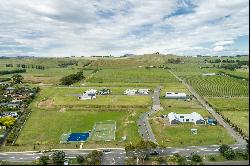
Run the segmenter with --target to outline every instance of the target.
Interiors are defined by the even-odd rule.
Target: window
[[[180,118],[184,118],[184,116],[180,116]]]
[[[186,122],[189,122],[189,119],[186,119]]]

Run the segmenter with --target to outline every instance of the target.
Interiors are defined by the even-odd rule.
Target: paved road
[[[154,150],[158,151],[160,156],[163,156],[178,153],[182,155],[190,155],[191,153],[204,154],[218,154],[219,152],[219,145],[212,145],[208,146],[200,146],[176,147],[158,148]],[[34,151],[28,151],[24,152],[4,152],[0,153],[0,160],[10,161],[15,162],[29,162],[33,161],[43,155],[43,153],[38,152]],[[101,164],[106,165],[121,165],[125,164],[125,160],[126,154],[125,149],[121,148],[110,148],[111,151],[109,152],[104,153],[103,163]],[[62,150],[66,153],[66,157],[69,158],[74,158],[78,155],[80,154],[85,156],[93,150],[102,150],[106,148],[101,148],[99,149],[53,149],[56,150]],[[231,148],[235,150],[239,150],[246,149],[246,146],[245,146],[241,144],[232,144],[234,145],[230,145]],[[45,154],[51,156],[52,152],[47,152]]]
[[[148,118],[149,117],[157,111],[161,109],[160,104],[159,95],[160,97],[160,88],[162,87],[157,87],[154,91],[152,98],[153,100],[153,104],[149,111],[142,114],[139,118],[137,122],[139,133],[144,139],[144,140],[148,140],[156,143],[157,144],[158,144],[156,140],[151,127],[149,123]]]
[[[12,152],[0,153],[0,160],[2,160],[14,162],[31,162],[43,155],[43,153],[35,152],[36,151],[31,151],[29,152]],[[105,152],[104,155],[102,165],[124,165],[125,163],[125,157],[126,153],[124,149],[113,149],[109,152]],[[82,150],[74,149],[64,149],[63,151],[65,152],[66,156],[66,158],[74,158],[78,155],[80,154],[84,156],[85,156],[93,150],[93,149],[86,150],[80,149]],[[47,152],[46,155],[51,156],[53,152]],[[101,149],[96,149],[99,150],[103,150]]]
[[[169,69],[169,72],[173,75],[188,88],[189,91],[193,94],[203,107],[205,107],[213,116],[218,122],[220,124],[226,129],[231,136],[235,139],[238,144],[246,144],[246,142],[239,133],[238,133],[227,123],[224,120],[213,108],[209,106],[203,98],[198,94],[197,94],[193,88],[171,71]]]

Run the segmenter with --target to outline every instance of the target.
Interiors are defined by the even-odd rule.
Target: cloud
[[[162,53],[191,54],[203,53],[204,54],[228,54],[228,49],[233,53],[236,48],[232,48],[236,39],[240,36],[249,36],[249,2],[244,0],[233,0],[229,1],[221,0],[210,0],[204,1],[192,0],[166,0],[162,1],[154,0],[141,1],[127,0],[122,1],[110,0],[95,0],[91,1],[83,0],[74,1],[68,0],[45,0],[41,1],[25,0],[21,1],[15,0],[9,0],[0,2],[0,55],[3,54],[46,56],[82,56],[95,55],[99,54],[104,55],[121,55],[127,53],[141,54],[154,52],[158,51]],[[203,43],[211,43],[209,47],[202,46]],[[249,50],[237,50],[244,52]]]

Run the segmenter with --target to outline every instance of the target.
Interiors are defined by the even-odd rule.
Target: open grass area
[[[206,99],[216,110],[220,111],[223,116],[227,118],[232,122],[242,129],[245,134],[249,136],[249,99],[248,97],[246,98],[206,98]]]
[[[94,76],[87,80],[87,82],[99,83],[108,82],[114,82],[133,83],[156,83],[173,82],[177,82],[177,81],[167,70],[159,69],[143,69],[137,68],[139,69],[104,69],[96,73]]]

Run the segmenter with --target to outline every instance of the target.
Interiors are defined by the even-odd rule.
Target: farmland
[[[24,78],[24,83],[33,86],[39,86],[41,90],[36,98],[30,105],[32,112],[16,142],[16,146],[7,146],[3,149],[10,150],[37,150],[55,148],[79,148],[79,143],[61,144],[59,143],[61,135],[66,132],[82,132],[91,130],[95,122],[107,120],[115,120],[117,129],[115,134],[116,140],[109,142],[102,142],[88,141],[84,144],[84,148],[107,147],[123,147],[130,142],[138,142],[141,138],[138,132],[138,127],[136,123],[142,113],[147,112],[152,103],[152,99],[150,95],[141,95],[129,96],[123,95],[124,90],[129,89],[149,88],[153,90],[157,87],[161,86],[160,97],[160,102],[163,109],[149,118],[153,131],[158,143],[163,146],[180,147],[198,145],[223,144],[221,143],[232,144],[235,142],[221,125],[213,126],[199,126],[191,124],[182,124],[173,126],[169,126],[166,120],[159,116],[166,115],[171,112],[182,113],[189,113],[196,112],[200,114],[205,118],[212,117],[209,112],[202,107],[194,97],[191,101],[164,99],[165,92],[183,92],[189,95],[191,94],[184,85],[175,78],[167,69],[171,68],[172,71],[182,78],[189,84],[210,104],[223,115],[243,129],[246,134],[248,130],[249,104],[247,101],[249,95],[248,88],[248,79],[244,80],[235,78],[228,76],[221,76],[203,77],[202,73],[216,72],[223,71],[222,72],[247,78],[248,71],[239,69],[234,71],[214,68],[200,68],[200,66],[213,66],[210,64],[205,64],[202,58],[181,57],[182,63],[178,64],[168,63],[168,59],[176,59],[177,57],[173,55],[166,56],[156,55],[144,55],[127,58],[58,58],[23,58],[22,63],[31,65],[36,64],[45,66],[45,70],[27,68],[25,73],[20,73]],[[79,100],[77,96],[81,94],[86,90],[91,89],[100,90],[104,88],[108,88],[112,90],[112,94],[102,96],[98,94],[96,99],[90,100]],[[82,70],[86,78],[69,86],[59,85],[61,78],[70,74],[75,73]],[[0,60],[0,70],[13,70],[17,67],[10,68],[5,66],[5,64],[16,64],[20,63],[20,59],[11,59]],[[61,68],[60,64],[72,61],[78,61],[77,65],[71,65]],[[192,135],[190,131],[191,128],[198,128],[198,135]],[[11,77],[12,74],[0,76],[2,77]],[[126,136],[126,140],[122,141],[123,136]]]

